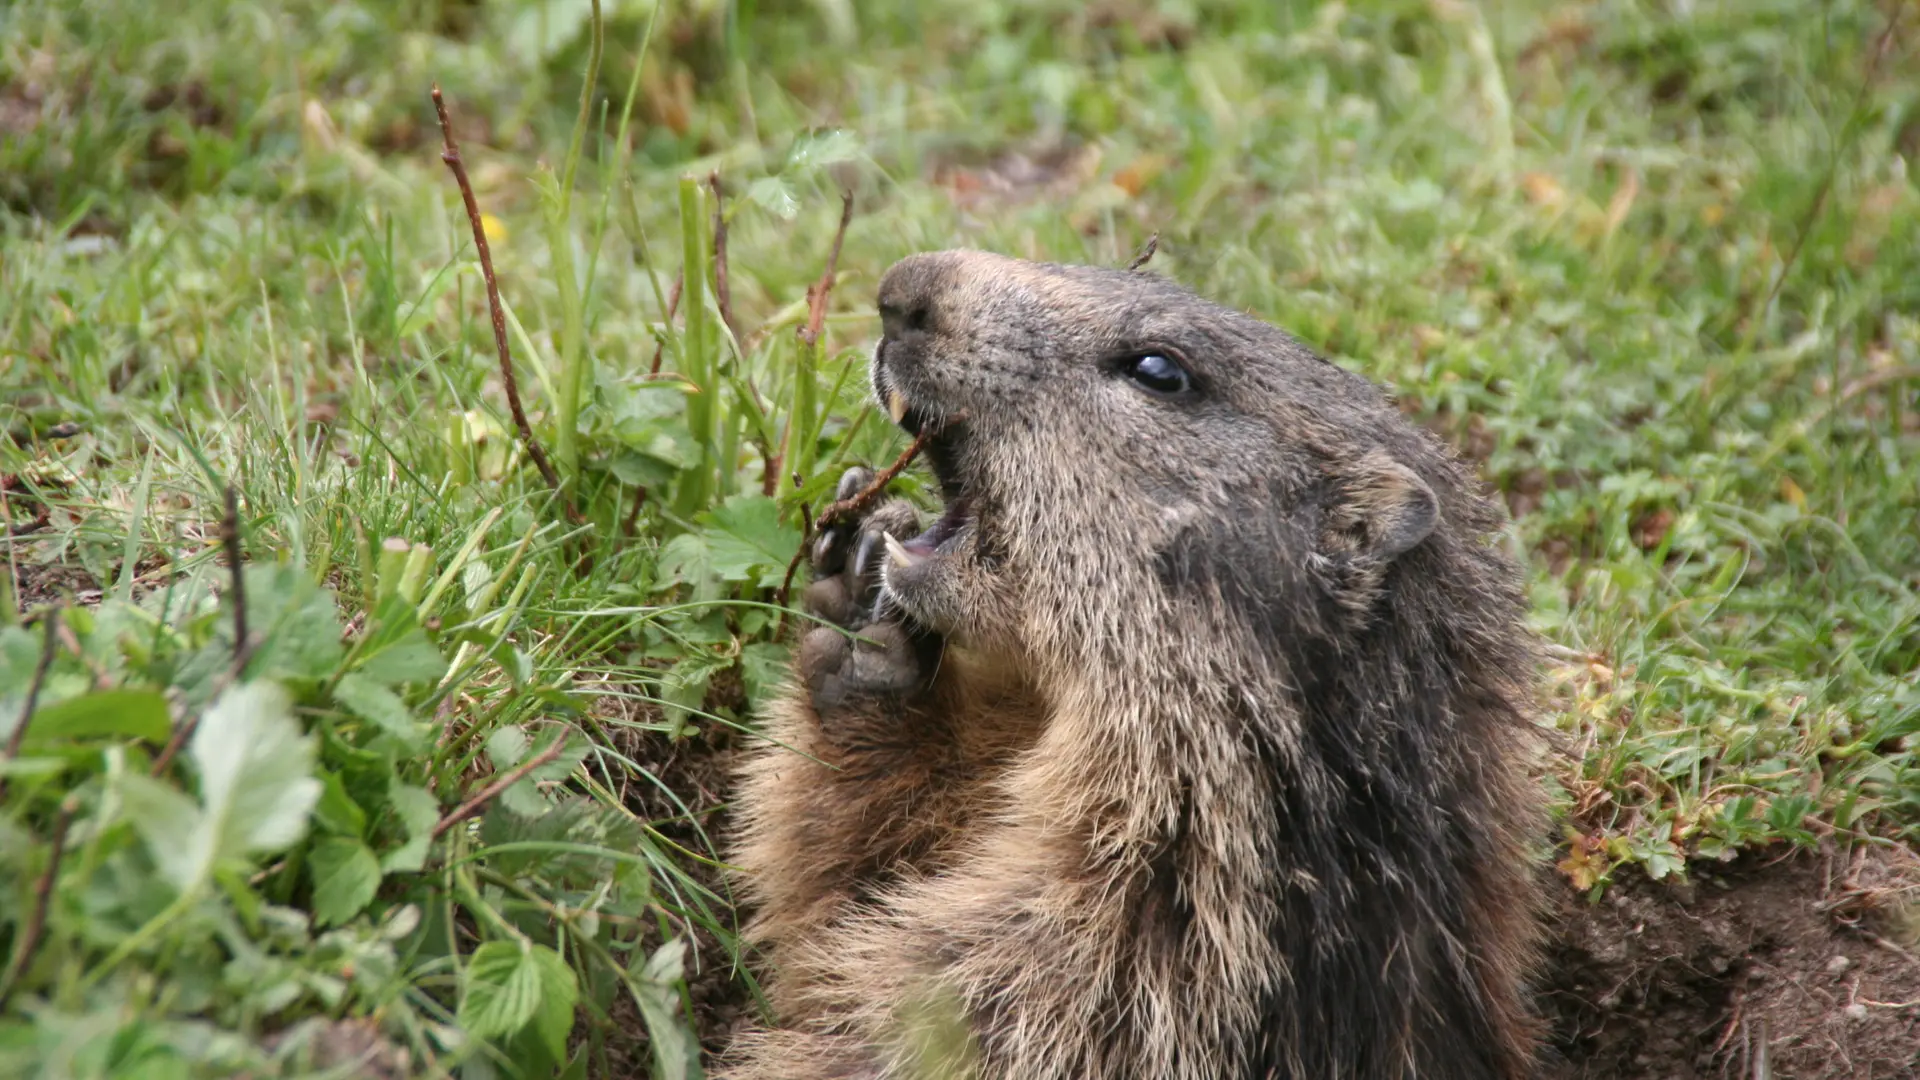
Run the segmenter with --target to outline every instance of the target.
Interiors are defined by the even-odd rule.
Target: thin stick
[[[450,828],[470,817],[512,785],[537,768],[558,758],[565,742],[559,739],[545,751],[502,775],[476,795],[444,817],[434,826],[431,835],[436,840]]]
[[[775,595],[776,606],[785,607],[790,595],[790,588],[798,566],[808,550],[810,542],[815,532],[814,522],[808,502],[802,501],[799,505],[802,527],[802,536],[794,555],[790,560],[786,568],[782,583]],[[796,488],[801,478],[796,474]]]
[[[44,930],[52,893],[62,861],[69,828],[78,808],[78,794],[69,794],[62,802],[55,825],[49,862],[35,886],[35,907],[16,946],[4,979],[0,981],[0,1012],[4,1010],[16,987],[40,944]]]
[[[43,612],[44,634],[43,647],[18,720],[8,738],[1,761],[12,761],[18,757],[34,712],[56,651],[60,609],[55,607]],[[7,779],[0,777],[0,794],[4,794]]]
[[[1151,260],[1157,251],[1159,234],[1156,230],[1150,236],[1142,248],[1126,266],[1126,270],[1130,272],[1139,270]]]
[[[545,452],[535,437],[523,408],[509,350],[506,321],[480,211],[451,127],[449,112],[437,83],[430,88],[443,136],[442,159],[454,176],[462,196],[474,239],[485,282],[499,363],[510,410],[520,436],[543,479],[557,492],[563,492],[561,482]],[[570,500],[565,500],[568,513],[572,517]]]
[[[815,523],[818,528],[828,527],[843,518],[858,514],[879,497],[890,483],[923,451],[927,444],[949,425],[965,420],[965,413],[959,413],[938,424],[928,423],[894,462],[877,474],[868,486],[849,498],[831,503],[823,509]]]
[[[243,675],[257,644],[249,633],[244,576],[243,548],[236,488],[230,483],[225,486],[223,516],[220,527],[220,534],[230,573],[230,592],[233,605],[234,645],[231,665],[218,681],[209,700],[217,700],[229,686]],[[166,745],[150,767],[150,775],[158,776],[165,772],[197,727],[203,714],[195,714],[180,725],[171,735]]]
[[[229,568],[233,606],[234,642],[233,648],[235,669],[242,667],[250,654],[242,545],[236,488],[229,482],[224,491],[224,511],[220,533]]]
[[[823,328],[827,304],[836,281],[837,265],[854,210],[854,197],[850,190],[843,193],[842,212],[824,272],[807,290],[808,320],[798,335],[809,348],[817,343]]]

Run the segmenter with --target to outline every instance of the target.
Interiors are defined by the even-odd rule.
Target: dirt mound
[[[1920,890],[1911,853],[1862,850],[1853,857],[1811,854],[1768,860],[1750,856],[1732,864],[1696,864],[1691,882],[1662,884],[1631,874],[1594,906],[1560,882],[1541,1005],[1550,1014],[1555,1061],[1544,1073],[1555,1080],[1613,1080],[1777,1077],[1798,1080],[1867,1080],[1920,1077],[1920,953],[1909,947]]]

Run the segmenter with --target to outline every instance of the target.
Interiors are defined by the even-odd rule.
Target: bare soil
[[[1552,1080],[1690,1080],[1696,1078],[1792,1078],[1796,1080],[1873,1080],[1920,1077],[1920,954],[1911,948],[1916,882],[1914,856],[1898,849],[1861,849],[1850,857],[1838,852],[1746,857],[1732,864],[1694,864],[1688,883],[1657,883],[1633,873],[1593,905],[1558,881],[1553,936],[1540,1001],[1552,1024]]]

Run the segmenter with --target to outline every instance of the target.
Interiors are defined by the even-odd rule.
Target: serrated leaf
[[[304,569],[288,564],[251,564],[246,569],[248,621],[257,644],[248,668],[257,678],[280,677],[316,680],[330,675],[337,666],[342,652],[340,616],[333,597],[314,583]],[[230,653],[231,641],[219,644],[220,653]]]
[[[436,682],[446,673],[446,662],[439,650],[427,639],[423,631],[416,628],[404,637],[369,657],[358,666],[357,673],[369,680],[389,686]]]
[[[529,742],[527,733],[516,725],[502,725],[489,734],[485,744],[489,758],[494,768],[502,771],[514,767],[526,758]]]
[[[726,581],[752,581],[763,587],[777,587],[784,577],[785,567],[801,541],[799,530],[778,520],[778,506],[773,498],[755,493],[732,495],[707,516],[706,538],[712,570]]]
[[[170,786],[138,772],[122,771],[115,777],[115,787],[122,812],[147,845],[162,875],[178,889],[184,889],[202,877],[212,857],[204,842],[212,835],[202,828],[202,810],[190,797]]]
[[[315,806],[314,818],[324,828],[336,833],[358,837],[365,835],[365,812],[349,795],[342,780],[337,774],[323,770],[321,774],[322,792]]]
[[[670,485],[679,470],[654,456],[623,448],[615,452],[609,462],[609,469],[622,484],[656,489]]]
[[[863,153],[860,141],[853,132],[843,129],[835,129],[797,139],[788,158],[786,169],[794,171],[815,169],[858,159]]]
[[[227,690],[204,714],[187,751],[199,777],[199,803],[155,779],[122,770],[115,777],[124,808],[169,882],[182,892],[197,887],[207,879],[218,861],[284,849],[302,836],[323,784],[313,777],[315,750],[313,740],[303,735],[291,715],[288,693],[276,683],[255,681]]]
[[[419,749],[422,737],[421,727],[400,697],[378,681],[363,673],[352,673],[341,677],[334,690],[334,698],[356,715],[372,723],[410,748]]]
[[[403,845],[387,852],[380,862],[386,872],[417,872],[423,867],[431,844],[431,833],[439,818],[439,804],[430,791],[395,780],[391,783],[388,794],[390,806],[409,838]]]
[[[635,999],[647,1028],[655,1059],[655,1075],[662,1080],[681,1080],[698,1074],[698,1046],[680,1015],[680,1001],[675,985],[683,977],[686,940],[676,938],[658,947],[641,965],[636,955],[637,983]]]
[[[538,785],[543,782],[562,780],[571,775],[585,758],[588,749],[584,741],[577,741],[563,747],[554,760],[544,763],[531,771],[528,775],[507,788],[500,796],[502,805],[521,817],[536,818],[544,815],[552,808],[548,797],[541,792]],[[544,753],[551,740],[544,740],[539,752]]]
[[[534,1017],[534,1029],[556,1059],[564,1059],[567,1039],[573,1026],[578,995],[578,982],[574,971],[558,953],[541,946],[533,946],[532,954],[540,977],[541,991],[540,1006]]]
[[[445,674],[445,660],[420,628],[415,606],[397,593],[388,595],[380,601],[372,616],[373,628],[362,642],[356,669],[361,676],[383,685],[392,686],[413,682],[435,682]]]
[[[92,738],[120,736],[164,744],[171,733],[171,720],[165,698],[155,691],[119,689],[89,693],[37,710],[28,727],[27,740],[30,744],[47,740]]]
[[[309,855],[309,868],[313,883],[313,915],[320,925],[336,925],[347,921],[360,912],[376,894],[382,876],[380,864],[365,844],[354,838],[335,837],[323,840],[315,845]]]
[[[473,954],[466,970],[464,991],[457,1012],[457,1021],[472,1035],[495,1039],[515,1034],[530,1023],[536,1023],[536,1031],[558,1057],[564,1055],[565,1039],[570,1030],[579,986],[571,969],[557,953],[543,946],[507,941],[483,943]]]
[[[304,834],[309,814],[323,786],[313,775],[315,749],[313,740],[303,735],[291,714],[291,702],[285,689],[273,682],[251,682],[229,690],[216,701],[203,718],[191,741],[190,752],[199,773],[201,805],[220,838],[217,848],[219,857],[276,850],[289,846]]]
[[[759,642],[743,647],[740,659],[742,679],[749,701],[757,707],[773,699],[787,680],[790,662],[789,651],[785,645],[772,642]]]
[[[670,539],[661,549],[658,559],[657,570],[661,584],[697,583],[707,576],[711,566],[711,556],[706,539],[697,533],[684,533]]]
[[[782,220],[791,221],[797,216],[800,208],[799,203],[790,185],[778,177],[769,176],[754,180],[746,188],[746,198]]]

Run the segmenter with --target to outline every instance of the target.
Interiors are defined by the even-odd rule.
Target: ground
[[[96,1075],[289,1075],[372,1046],[387,1073],[683,1075],[753,1009],[723,870],[728,771],[784,661],[780,585],[804,523],[846,461],[890,461],[902,442],[863,399],[877,275],[904,253],[957,245],[1121,266],[1157,234],[1153,269],[1276,323],[1395,391],[1409,415],[1454,443],[1508,503],[1541,637],[1554,831],[1540,840],[1555,937],[1541,981],[1561,1064],[1576,1076],[1903,1076],[1920,1050],[1911,842],[1920,819],[1920,192],[1920,11],[1908,0],[1401,0],[1364,4],[1148,0],[1019,4],[608,0],[597,36],[591,0],[19,2],[0,11],[0,725],[42,693],[0,783],[0,1068]],[[514,389],[563,490],[556,495],[516,433],[471,230],[427,93],[441,86],[496,266]],[[203,728],[285,752],[225,764]],[[249,570],[241,637],[226,535]],[[285,708],[240,692],[267,679],[287,688]]]

